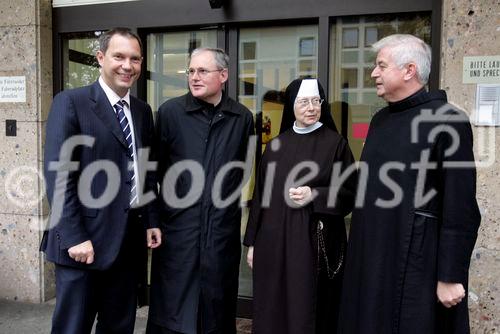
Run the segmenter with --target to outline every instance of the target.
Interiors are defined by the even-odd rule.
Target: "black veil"
[[[284,103],[280,133],[282,133],[291,128],[292,128],[295,121],[294,109],[294,105],[296,97],[303,79],[295,79],[288,85],[285,91]],[[325,94],[322,86],[318,80],[318,87],[320,96],[324,101],[321,106],[321,115],[319,121],[332,130],[338,133],[338,131],[336,127],[330,112],[330,108]],[[309,77],[304,79],[310,79]]]

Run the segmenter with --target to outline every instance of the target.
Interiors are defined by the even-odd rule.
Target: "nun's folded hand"
[[[296,204],[300,206],[303,206],[309,203],[312,199],[312,193],[311,188],[307,186],[303,186],[303,187],[294,188],[290,188],[289,191],[289,196],[292,201]]]
[[[248,249],[247,256],[247,263],[250,268],[253,269],[253,262],[254,246],[250,246]]]

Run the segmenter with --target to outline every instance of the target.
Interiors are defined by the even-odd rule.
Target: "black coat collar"
[[[417,92],[402,100],[394,102],[388,104],[389,110],[392,112],[398,112],[407,110],[414,107],[428,102],[432,100],[441,100],[447,103],[447,96],[445,91],[441,90],[431,92],[427,92],[424,87]]]
[[[241,109],[237,107],[236,103],[231,99],[227,95],[224,90],[220,104],[216,107],[216,109],[225,113],[230,113],[238,115],[242,115],[243,113]],[[191,112],[200,111],[212,106],[214,106],[195,98],[189,91],[185,96],[185,112]]]

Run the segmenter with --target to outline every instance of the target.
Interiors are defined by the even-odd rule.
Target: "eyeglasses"
[[[304,108],[308,106],[309,106],[310,102],[314,107],[319,107],[323,103],[324,99],[317,98],[309,99],[303,98],[295,101],[296,104],[300,107]]]
[[[200,77],[206,77],[209,73],[216,72],[220,72],[224,70],[225,69],[210,70],[203,68],[193,69],[195,68],[190,68],[185,70],[186,75],[191,77],[195,75],[197,72]]]

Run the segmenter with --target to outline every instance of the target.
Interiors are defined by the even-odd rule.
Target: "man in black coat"
[[[204,48],[191,52],[188,73],[190,93],[167,101],[159,108],[157,122],[157,142],[161,191],[163,197],[162,228],[167,241],[153,253],[150,306],[147,333],[236,333],[235,322],[240,257],[241,253],[240,238],[240,193],[252,167],[252,159],[255,148],[247,150],[250,135],[254,133],[253,116],[247,108],[227,96],[222,87],[228,77],[228,57],[223,50]],[[245,168],[240,168],[245,160]]]
[[[141,148],[149,148],[152,142],[153,124],[151,109],[148,105],[129,94],[129,89],[140,75],[142,58],[140,38],[127,28],[116,28],[100,35],[97,59],[101,67],[101,74],[98,81],[89,86],[61,92],[54,99],[47,123],[44,163],[48,199],[51,206],[50,225],[43,238],[41,248],[48,260],[55,263],[56,285],[56,305],[53,317],[52,333],[90,333],[97,313],[98,319],[95,333],[133,333],[137,302],[137,289],[147,240],[149,247],[153,248],[159,246],[161,238],[157,215],[152,205],[142,205],[143,192],[155,195],[156,191],[156,180],[153,174],[140,172],[145,170],[138,156]]]
[[[480,221],[480,215],[476,200],[476,179],[471,128],[467,116],[448,104],[445,91],[427,92],[424,87],[430,74],[431,50],[422,40],[410,35],[391,35],[372,45],[378,57],[371,77],[375,79],[377,94],[388,102],[388,106],[379,111],[372,119],[360,163],[361,182],[366,185],[360,193],[365,194],[353,212],[347,254],[339,323],[339,333],[353,334],[358,333],[469,333],[467,299],[468,269]],[[369,176],[363,181],[364,171]]]

